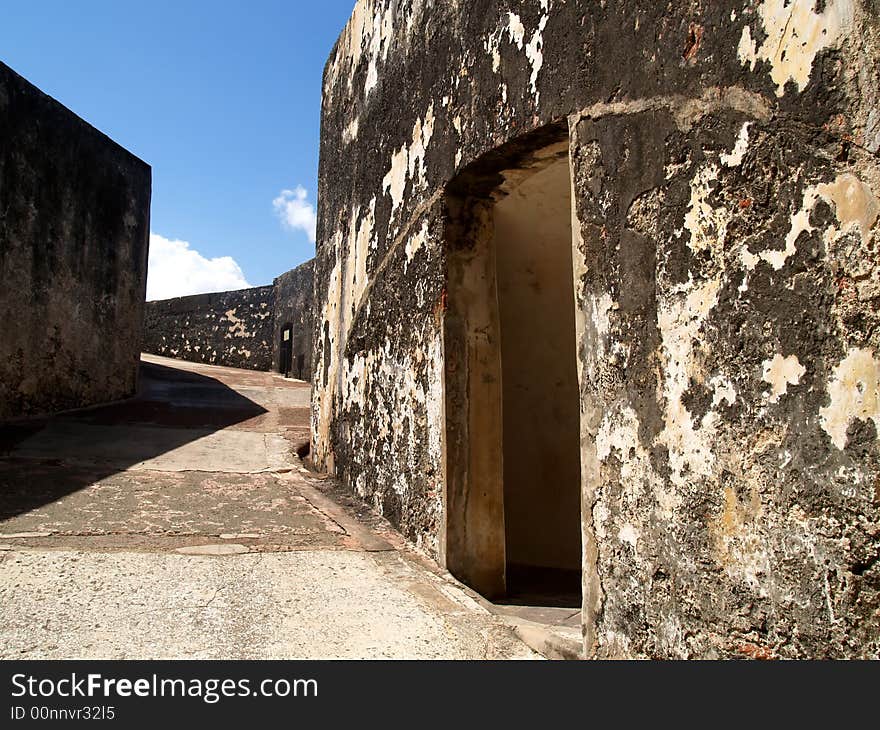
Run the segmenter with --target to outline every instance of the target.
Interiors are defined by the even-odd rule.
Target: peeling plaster
[[[340,77],[345,78],[349,94],[353,91],[354,72],[366,55],[368,65],[364,89],[365,95],[369,95],[378,82],[378,65],[380,60],[385,61],[389,53],[393,27],[393,3],[386,3],[381,0],[358,0],[350,18],[343,31],[334,57],[328,67],[328,76],[334,83]]]
[[[224,313],[225,318],[229,321],[231,325],[228,330],[225,336],[230,339],[236,337],[248,337],[252,336],[245,328],[245,323],[240,319],[235,316],[237,310],[233,308]]]
[[[652,468],[650,454],[641,444],[639,437],[640,425],[638,415],[631,407],[625,406],[605,414],[595,437],[597,460],[603,463],[608,461],[612,454],[616,453],[620,461],[620,483],[635,492],[630,496],[634,501],[637,497],[636,491],[644,489],[653,495],[655,505],[654,512],[659,519],[672,520],[680,504],[680,498],[678,494],[664,485]],[[593,513],[595,537],[600,543],[608,538],[608,523],[611,516],[601,500],[596,503]]]
[[[818,53],[824,49],[834,47],[850,33],[853,22],[853,0],[827,0],[822,14],[814,13],[815,0],[764,0],[757,9],[766,37],[759,48],[748,24],[743,29],[738,49],[738,57],[743,65],[748,65],[754,71],[759,61],[768,61],[771,66],[770,76],[777,86],[776,96],[783,97],[787,81],[795,81],[799,91],[803,91],[809,82],[814,60]]]
[[[618,539],[622,542],[630,545],[635,550],[637,546],[639,535],[635,527],[629,523],[623,525],[618,533]]]
[[[785,357],[777,353],[773,358],[763,363],[762,379],[770,385],[771,389],[767,397],[770,403],[778,403],[780,398],[787,393],[788,385],[798,385],[801,378],[806,372],[806,368],[800,364],[796,355]]]
[[[691,193],[689,207],[685,217],[684,227],[690,234],[687,246],[696,253],[708,249],[720,249],[724,244],[727,234],[727,228],[731,219],[731,212],[722,207],[715,208],[707,202],[720,173],[719,165],[708,163],[698,170],[691,182]],[[741,128],[733,149],[728,153],[722,153],[719,157],[721,164],[725,167],[734,167],[740,165],[748,148],[750,122],[745,122]]]
[[[833,203],[837,219],[844,233],[854,228],[858,230],[863,245],[867,245],[869,233],[877,221],[880,210],[880,202],[868,186],[852,174],[846,173],[837,177],[833,183],[827,184],[820,184],[817,188],[818,193],[828,202]]]
[[[362,211],[357,207],[352,215],[350,228],[347,239],[347,249],[345,270],[346,274],[344,288],[349,308],[345,318],[346,328],[360,305],[364,292],[368,284],[367,263],[368,256],[372,241],[375,218],[375,206],[376,200],[374,196],[366,210]]]
[[[368,160],[362,190],[325,177],[321,276],[339,310],[325,309],[328,384],[314,395],[316,439],[339,448],[338,476],[412,537],[432,549],[443,540],[444,414],[444,327],[458,324],[446,316],[442,230],[452,167],[487,162],[551,119],[568,115],[573,179],[573,234],[581,421],[585,644],[589,656],[802,656],[877,652],[868,611],[848,604],[851,566],[864,564],[865,529],[875,517],[863,505],[845,501],[856,483],[874,484],[874,456],[831,456],[825,433],[840,441],[859,413],[877,411],[856,399],[839,363],[819,416],[827,355],[855,343],[875,346],[874,312],[855,296],[858,284],[876,269],[866,254],[876,245],[877,173],[858,136],[874,94],[850,98],[875,67],[856,58],[870,43],[833,57],[844,84],[819,89],[822,51],[842,45],[848,0],[820,3],[765,0],[718,15],[716,8],[640,6],[621,27],[617,8],[596,14],[577,2],[551,2],[526,1],[489,6],[498,14],[469,26],[464,3],[433,4],[437,21],[428,36],[403,49],[400,29],[413,30],[414,5],[398,2],[388,66],[378,61],[375,86],[346,95],[346,75],[327,85],[329,134],[349,138],[354,110],[360,115],[358,149],[332,153],[327,170],[343,169],[352,151]],[[740,42],[740,58],[715,53],[699,75],[653,74],[647,86],[643,64],[681,65],[681,44],[656,20],[666,16],[678,33],[697,22],[731,50]],[[366,289],[358,293],[358,227],[375,195],[374,218]],[[826,101],[850,116],[828,135],[812,135]],[[357,82],[367,69],[375,17],[387,4],[370,3]],[[615,227],[633,195],[645,200],[639,230]],[[634,44],[630,67],[607,63],[617,38]],[[408,86],[424,63],[442,63],[429,87]],[[842,156],[832,140],[850,127],[855,137]],[[820,508],[816,495],[830,490],[843,501]],[[859,524],[838,521],[841,514],[858,515]],[[357,327],[357,341],[348,343],[348,327]],[[776,105],[788,82],[789,100]],[[389,141],[386,128],[404,132]]]
[[[426,351],[399,352],[387,337],[380,347],[353,356],[343,362],[339,380],[343,384],[340,404],[345,408],[363,412],[371,408],[371,423],[351,423],[350,437],[363,445],[365,459],[372,462],[389,457],[384,451],[391,439],[401,449],[394,455],[412,468],[425,461],[419,452],[422,447],[426,448],[427,463],[431,464],[434,473],[440,473],[443,455],[443,367],[442,344],[438,336],[426,340]],[[376,493],[376,485],[369,483],[362,472],[355,477],[354,489],[362,498]],[[402,498],[406,495],[408,486],[401,469],[388,485]],[[427,414],[428,440],[423,445],[416,432],[417,413]],[[438,516],[442,510],[441,489],[437,489],[429,506]],[[420,535],[417,542],[421,548],[436,549],[436,543],[431,536]],[[427,367],[427,378],[423,381],[418,375],[423,365]],[[374,505],[381,513],[383,505],[381,501],[374,501]]]
[[[337,252],[334,265],[328,277],[327,286],[327,294],[320,317],[321,328],[316,332],[319,339],[323,340],[323,346],[316,350],[315,377],[317,382],[321,383],[321,387],[315,388],[313,398],[313,416],[312,431],[316,457],[331,472],[334,468],[334,460],[329,435],[339,383],[339,354],[342,350],[339,342],[343,337],[341,322],[341,259]],[[337,231],[332,241],[333,248],[338,252],[341,244],[342,236],[341,232]]]
[[[722,164],[727,167],[735,167],[740,165],[748,148],[749,136],[749,127],[752,122],[747,122],[743,124],[733,149],[730,153],[724,153],[719,156]]]
[[[791,217],[790,228],[786,236],[784,249],[764,251],[754,254],[746,250],[742,251],[742,260],[747,269],[752,270],[762,260],[770,264],[774,270],[780,270],[796,252],[797,241],[802,233],[810,233],[815,229],[809,220],[817,202],[822,198],[834,207],[840,228],[829,227],[822,236],[827,246],[849,230],[857,229],[864,245],[880,213],[880,204],[869,187],[852,174],[845,173],[838,176],[833,183],[810,186],[804,192],[801,207]]]
[[[407,264],[411,263],[417,253],[426,243],[428,231],[428,223],[424,222],[421,228],[407,239],[405,250],[407,260]]]
[[[820,409],[820,425],[838,449],[843,450],[847,444],[847,431],[851,422],[856,419],[865,420],[870,419],[874,421],[875,428],[880,434],[880,363],[872,351],[867,349],[854,348],[849,350],[846,357],[835,367],[831,381],[828,386],[829,405]]]
[[[423,119],[418,119],[413,128],[411,144],[402,146],[393,154],[390,167],[383,180],[382,186],[384,192],[391,195],[394,211],[401,205],[408,178],[414,186],[425,181],[425,154],[433,136],[434,126],[434,106],[433,101],[429,106]]]
[[[684,227],[690,234],[688,246],[695,253],[718,246],[722,246],[727,232],[730,214],[725,208],[713,208],[707,201],[720,170],[715,164],[709,164],[699,170],[691,183],[691,194],[689,207],[685,217]]]
[[[785,240],[785,246],[783,250],[762,251],[757,258],[766,261],[775,270],[780,270],[784,266],[788,259],[796,253],[796,243],[802,233],[814,231],[810,219],[810,215],[819,197],[817,188],[812,187],[805,190],[802,204],[799,210],[792,215],[790,228]],[[756,258],[746,257],[747,266],[756,264]]]
[[[537,79],[543,65],[543,33],[546,27],[549,17],[545,5],[545,13],[541,18],[539,25],[525,49],[526,54],[532,69],[530,80],[531,89],[537,104],[540,99],[540,93],[537,86]]]
[[[389,171],[385,176],[382,183],[383,191],[391,196],[393,207],[396,211],[402,201],[407,179],[408,161],[408,151],[405,145],[395,152],[392,157]]]
[[[189,361],[256,370],[272,369],[274,357],[276,304],[279,300],[274,283],[270,286],[223,292],[219,292],[147,302],[145,308],[142,348],[144,352],[167,356],[180,356]],[[308,284],[311,289],[311,271],[309,267]]]
[[[697,427],[683,400],[692,378],[700,376],[699,367],[693,357],[693,348],[703,322],[717,303],[722,280],[714,279],[693,287],[685,295],[679,294],[662,304],[658,312],[658,321],[662,342],[662,354],[664,362],[665,428],[657,439],[668,447],[672,482],[683,486],[692,474],[711,476],[714,464],[713,439],[717,414],[708,411]]]
[[[525,29],[518,14],[509,11],[507,26],[506,30],[511,43],[515,44],[522,51],[525,35]]]
[[[736,390],[730,379],[722,375],[717,375],[710,379],[709,383],[713,392],[712,406],[716,407],[725,402],[729,406],[735,405],[736,397]]]
[[[763,510],[759,494],[755,489],[749,490],[747,501],[740,501],[733,487],[726,487],[723,493],[723,507],[720,513],[710,521],[710,528],[715,537],[715,557],[718,563],[730,578],[747,586],[761,596],[766,596],[767,592],[763,578],[771,573],[766,546],[766,538],[762,533],[759,519]]]
[[[349,144],[357,138],[359,127],[359,119],[356,117],[344,128],[342,138],[344,144]]]
[[[484,47],[487,53],[491,55],[493,72],[498,73],[501,69],[500,41],[505,35],[512,46],[524,52],[531,69],[529,84],[536,106],[539,102],[540,96],[537,81],[544,62],[543,55],[543,34],[549,20],[550,6],[549,0],[538,0],[541,10],[541,16],[537,27],[526,43],[527,31],[518,13],[508,12],[502,19],[499,29],[485,40]],[[502,87],[504,100],[507,101],[507,88],[505,83]]]

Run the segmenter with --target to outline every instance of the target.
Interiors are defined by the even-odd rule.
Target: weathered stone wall
[[[287,324],[292,325],[292,376],[307,381],[311,380],[311,368],[314,320],[313,313],[313,259],[282,275],[274,280],[275,294],[275,302],[273,352],[273,370],[281,372],[281,348],[282,330]]]
[[[584,564],[584,622],[587,656],[877,656],[880,651],[880,450],[880,361],[878,229],[880,186],[880,5],[874,0],[776,0],[670,4],[544,0],[445,2],[360,0],[325,69],[319,201],[313,408],[313,457],[443,561],[449,508],[446,422],[458,416],[444,389],[467,358],[444,349],[444,329],[455,326],[447,304],[449,226],[479,227],[481,220],[460,218],[456,196],[491,198],[479,184],[523,163],[522,136],[555,123],[569,130],[575,213],[574,258],[581,409]]]
[[[272,367],[275,290],[273,285],[236,291],[196,295],[146,303],[144,351],[154,354],[196,362],[255,370],[269,371]]]
[[[127,397],[135,392],[143,315],[148,247],[151,174],[149,167],[0,62],[0,312],[0,419],[59,411]]]

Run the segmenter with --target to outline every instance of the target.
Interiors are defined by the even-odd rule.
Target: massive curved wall
[[[880,456],[880,268],[877,256],[880,179],[880,8],[874,0],[813,0],[660,4],[629,1],[544,0],[451,2],[360,0],[325,69],[320,173],[313,409],[313,457],[442,561],[448,556],[447,381],[455,353],[447,352],[449,232],[458,193],[486,195],[477,184],[523,164],[522,142],[534,130],[567,127],[573,180],[575,281],[582,446],[585,632],[587,656],[874,656],[878,655]]]

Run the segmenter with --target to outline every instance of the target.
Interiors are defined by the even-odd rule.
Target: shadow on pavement
[[[140,362],[139,395],[122,403],[77,411],[43,419],[0,424],[0,523],[53,502],[108,477],[221,430],[268,413],[266,409],[214,378],[149,362]]]

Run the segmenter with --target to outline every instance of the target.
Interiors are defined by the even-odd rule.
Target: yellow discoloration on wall
[[[836,47],[845,40],[853,25],[853,0],[828,0],[822,14],[814,13],[815,0],[764,0],[757,9],[766,37],[759,48],[749,25],[744,27],[738,49],[738,56],[741,62],[754,70],[760,60],[771,63],[770,75],[777,87],[776,94],[779,98],[784,95],[787,82],[794,81],[799,91],[803,91],[809,83],[813,63],[818,53],[824,49]]]
[[[880,433],[880,363],[872,350],[866,349],[854,348],[849,350],[847,356],[835,367],[831,381],[828,386],[829,405],[820,409],[820,425],[838,449],[845,449],[847,442],[847,429],[854,419],[873,420],[876,428]]]
[[[800,364],[796,355],[785,357],[777,353],[773,358],[765,361],[763,365],[762,379],[770,385],[771,389],[767,396],[769,403],[777,403],[781,397],[787,393],[788,385],[798,385],[802,376],[806,373],[806,368]]]
[[[858,229],[863,244],[867,244],[869,233],[877,221],[880,210],[880,202],[868,186],[852,174],[846,173],[837,177],[835,181],[829,184],[820,184],[817,188],[818,193],[827,201],[833,203],[837,219],[841,227],[841,232],[846,232],[854,228]]]
[[[755,485],[750,485],[746,501],[739,499],[735,487],[725,487],[723,495],[723,507],[721,513],[710,520],[709,527],[715,538],[715,556],[719,564],[731,578],[745,583],[760,593],[764,593],[761,577],[770,572],[768,553],[760,519],[762,512],[762,506],[759,492]]]

